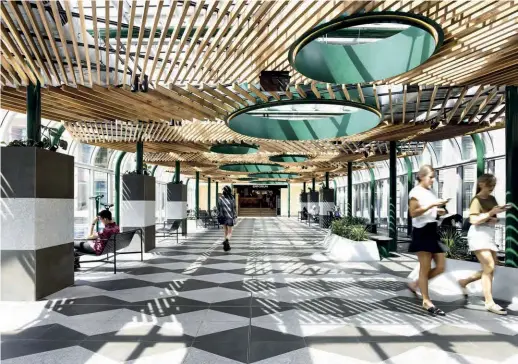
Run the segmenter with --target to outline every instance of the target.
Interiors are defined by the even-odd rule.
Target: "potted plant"
[[[366,228],[366,220],[362,218],[352,217],[346,217],[332,222],[330,233],[324,241],[324,245],[332,258],[341,261],[358,262],[379,261],[380,258],[376,242],[369,240],[368,232]]]

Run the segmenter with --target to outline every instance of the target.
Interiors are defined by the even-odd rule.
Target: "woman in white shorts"
[[[496,215],[507,210],[508,206],[499,206],[494,196],[491,195],[496,185],[496,178],[490,174],[482,174],[477,181],[477,192],[470,204],[470,213],[469,217],[471,225],[468,232],[468,240],[469,250],[475,253],[482,267],[482,270],[467,278],[459,280],[458,282],[462,289],[465,296],[467,296],[466,285],[480,279],[482,280],[483,293],[485,298],[485,308],[489,311],[501,315],[506,315],[507,311],[503,308],[494,302],[492,295],[492,285],[495,263],[497,260],[496,253],[498,249],[495,242],[495,223],[498,221]]]

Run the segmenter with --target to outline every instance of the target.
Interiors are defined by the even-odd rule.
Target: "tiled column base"
[[[36,148],[10,147],[1,149],[2,201],[1,205],[2,215],[0,263],[1,275],[0,301],[34,301],[56,292],[74,283],[74,256],[73,252],[74,222],[74,159],[70,156]]]
[[[143,233],[142,237],[144,245],[144,251],[147,252],[154,249],[156,245],[155,210],[156,205],[155,198],[155,178],[150,176],[142,175],[123,175],[123,200],[121,212],[121,225],[122,231],[126,231],[141,228]]]
[[[319,204],[320,208],[320,227],[325,228],[329,228],[332,222],[332,218],[329,214],[330,212],[333,213],[333,209],[335,204],[334,197],[334,189],[322,189],[320,192],[320,200]]]
[[[183,184],[169,183],[167,186],[167,194],[166,217],[168,219],[179,219],[183,221],[181,227],[183,236],[187,236],[187,186]]]

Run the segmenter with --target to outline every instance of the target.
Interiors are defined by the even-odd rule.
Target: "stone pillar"
[[[1,147],[1,216],[1,288],[0,301],[37,301],[74,283],[74,252],[73,248],[74,230],[74,157],[33,147]]]
[[[182,220],[182,235],[185,236],[187,235],[187,186],[183,184],[173,183],[167,183],[167,194],[166,217],[167,219],[171,219]]]
[[[155,178],[151,176],[136,174],[128,174],[123,176],[122,181],[123,199],[121,212],[122,216],[122,223],[121,230],[126,231],[141,228],[143,233],[144,252],[147,252],[155,248],[155,236],[156,232],[155,223],[155,201],[156,197],[155,190]]]
[[[328,228],[331,224],[332,218],[329,214],[330,212],[333,213],[333,209],[335,204],[334,195],[334,189],[325,188],[325,189],[320,190],[320,202],[319,200],[320,227],[324,228]]]

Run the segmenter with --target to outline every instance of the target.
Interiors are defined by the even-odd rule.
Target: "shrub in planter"
[[[368,233],[365,225],[361,223],[365,220],[363,218],[346,217],[338,220],[333,221],[331,227],[331,233],[345,238],[354,241],[363,241],[368,240]]]

